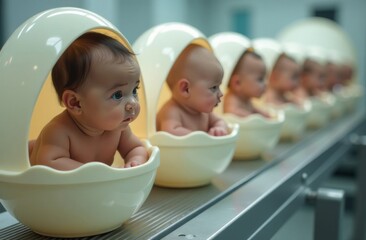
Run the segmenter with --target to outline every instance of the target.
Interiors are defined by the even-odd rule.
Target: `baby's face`
[[[353,75],[353,71],[354,71],[352,66],[347,64],[348,65],[343,65],[342,68],[342,83],[344,84],[348,84],[352,81]]]
[[[304,63],[306,64],[309,71],[303,73],[302,76],[302,80],[301,80],[303,87],[311,91],[321,90],[324,86],[325,76],[325,67],[318,63],[313,61],[308,60]]]
[[[116,59],[112,56],[104,56],[93,60],[89,74],[85,82],[78,92],[81,97],[80,103],[83,113],[83,119],[91,127],[107,131],[126,128],[139,114],[140,108],[138,100],[137,91],[139,84],[140,70],[137,63],[132,59]]]
[[[298,85],[299,84],[300,68],[299,64],[292,60],[287,57],[280,57],[280,58],[273,69],[271,78],[274,78],[276,83],[275,86],[278,90],[285,92],[294,90]]]
[[[325,82],[328,89],[330,89],[334,86],[342,82],[341,77],[341,70],[339,66],[335,64],[331,63],[328,63],[326,67],[326,75]]]
[[[212,59],[202,59],[198,64],[198,68],[200,69],[199,73],[193,75],[189,80],[191,84],[190,90],[190,99],[188,100],[191,107],[195,109],[199,112],[203,112],[208,113],[212,112],[214,108],[219,104],[223,95],[220,89],[221,81],[222,83],[223,71],[221,66],[218,62],[216,58],[212,55]]]
[[[265,86],[264,82],[265,74],[265,67],[264,63],[261,59],[254,56],[250,54],[245,54],[244,57],[240,63],[238,74],[239,74],[239,79],[240,89],[239,91],[243,98],[247,99],[254,98],[259,98],[263,94]]]

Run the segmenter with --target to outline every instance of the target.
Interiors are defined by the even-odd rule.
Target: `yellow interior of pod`
[[[51,76],[51,68],[50,72],[41,90],[36,102],[32,115],[29,132],[29,139],[36,139],[46,124],[53,118],[60,113],[65,109],[58,101],[57,95],[54,89]],[[144,92],[143,85],[142,83],[139,92],[139,96],[141,107],[140,116],[135,120],[131,126],[136,135],[140,137],[141,133],[146,133],[146,128],[144,119],[146,118],[145,97]],[[132,50],[128,43],[117,33],[108,29],[93,29],[92,31],[98,32],[114,38],[116,39],[129,49]]]
[[[36,139],[45,125],[54,117],[63,111],[64,107],[61,106],[58,101],[57,96],[52,83],[51,75],[50,72],[42,88],[33,111],[30,127],[29,135],[29,139]],[[141,106],[141,110],[139,115],[137,119],[131,123],[132,132],[140,138],[147,138],[147,125],[146,121],[147,117],[146,101],[144,85],[140,83],[140,87],[138,91],[139,97],[139,101]],[[159,99],[158,103],[157,108],[157,112],[165,102],[171,97],[171,93],[165,81],[161,90]],[[107,35],[116,39],[130,49],[132,49],[127,42],[116,33],[108,29],[93,29],[92,31],[98,32]],[[192,44],[196,44],[206,48],[212,50],[210,45],[205,39],[201,38],[197,38],[190,43]],[[141,81],[143,81],[143,76],[141,76]]]
[[[156,115],[160,109],[164,104],[165,102],[169,100],[171,96],[171,92],[165,80],[167,80],[166,79],[170,72],[170,69],[165,77],[165,79],[163,85],[162,85],[159,97],[158,103],[156,109]],[[212,50],[212,48],[208,41],[202,38],[198,38],[196,39],[195,39],[182,50],[182,51],[190,45],[193,44],[201,46],[210,50],[211,52]],[[172,65],[173,66],[175,62],[173,62]]]

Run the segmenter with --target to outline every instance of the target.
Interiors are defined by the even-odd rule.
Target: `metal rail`
[[[363,114],[353,114],[336,120],[331,123],[326,127],[316,131],[307,131],[300,141],[293,143],[289,142],[280,144],[262,159],[251,161],[233,161],[227,170],[222,174],[213,179],[212,184],[204,187],[187,189],[174,189],[155,187],[142,207],[132,218],[115,231],[105,234],[81,239],[225,239],[269,239],[296,210],[304,204],[308,189],[317,189],[320,184],[333,171],[340,161],[340,156],[344,155],[351,146],[346,140],[349,134],[360,131],[365,120]],[[37,235],[19,223],[0,229],[0,239],[52,239]]]

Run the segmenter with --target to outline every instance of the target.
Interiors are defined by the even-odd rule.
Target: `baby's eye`
[[[123,91],[117,91],[114,93],[112,93],[114,94],[110,97],[115,100],[119,100],[123,97],[122,92]]]
[[[138,94],[137,90],[139,89],[139,86],[136,86],[133,90],[133,95],[137,95]]]
[[[214,92],[218,90],[218,86],[215,86],[211,87],[211,90]]]

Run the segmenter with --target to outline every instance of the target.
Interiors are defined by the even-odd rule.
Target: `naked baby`
[[[116,40],[103,34],[90,32],[84,34],[74,41],[65,51],[52,69],[52,80],[60,102],[66,109],[50,121],[43,129],[36,141],[30,142],[30,161],[32,165],[46,165],[59,170],[71,170],[89,162],[101,162],[111,166],[113,162],[116,151],[120,153],[125,162],[124,167],[133,167],[145,163],[148,158],[148,154],[142,143],[131,131],[129,124],[136,119],[140,111],[137,93],[140,80],[140,69],[133,55],[129,50]]]
[[[255,98],[260,98],[265,90],[265,85],[264,81],[266,70],[264,62],[260,56],[255,53],[253,49],[249,48],[250,49],[246,50],[239,60],[233,71],[228,84],[228,89],[224,97],[224,113],[231,113],[237,116],[242,117],[246,117],[252,114],[257,113],[267,117],[269,116],[267,113],[259,109],[252,104],[251,100]]]
[[[194,131],[203,131],[214,136],[222,136],[228,134],[228,127],[224,120],[215,115],[212,111],[220,102],[220,100],[223,95],[219,87],[222,81],[223,75],[223,70],[221,65],[212,52],[205,48],[197,45],[191,44],[183,51],[174,64],[166,80],[172,94],[172,96],[164,105],[160,110],[157,116],[157,131],[165,131],[178,136],[186,135]]]

